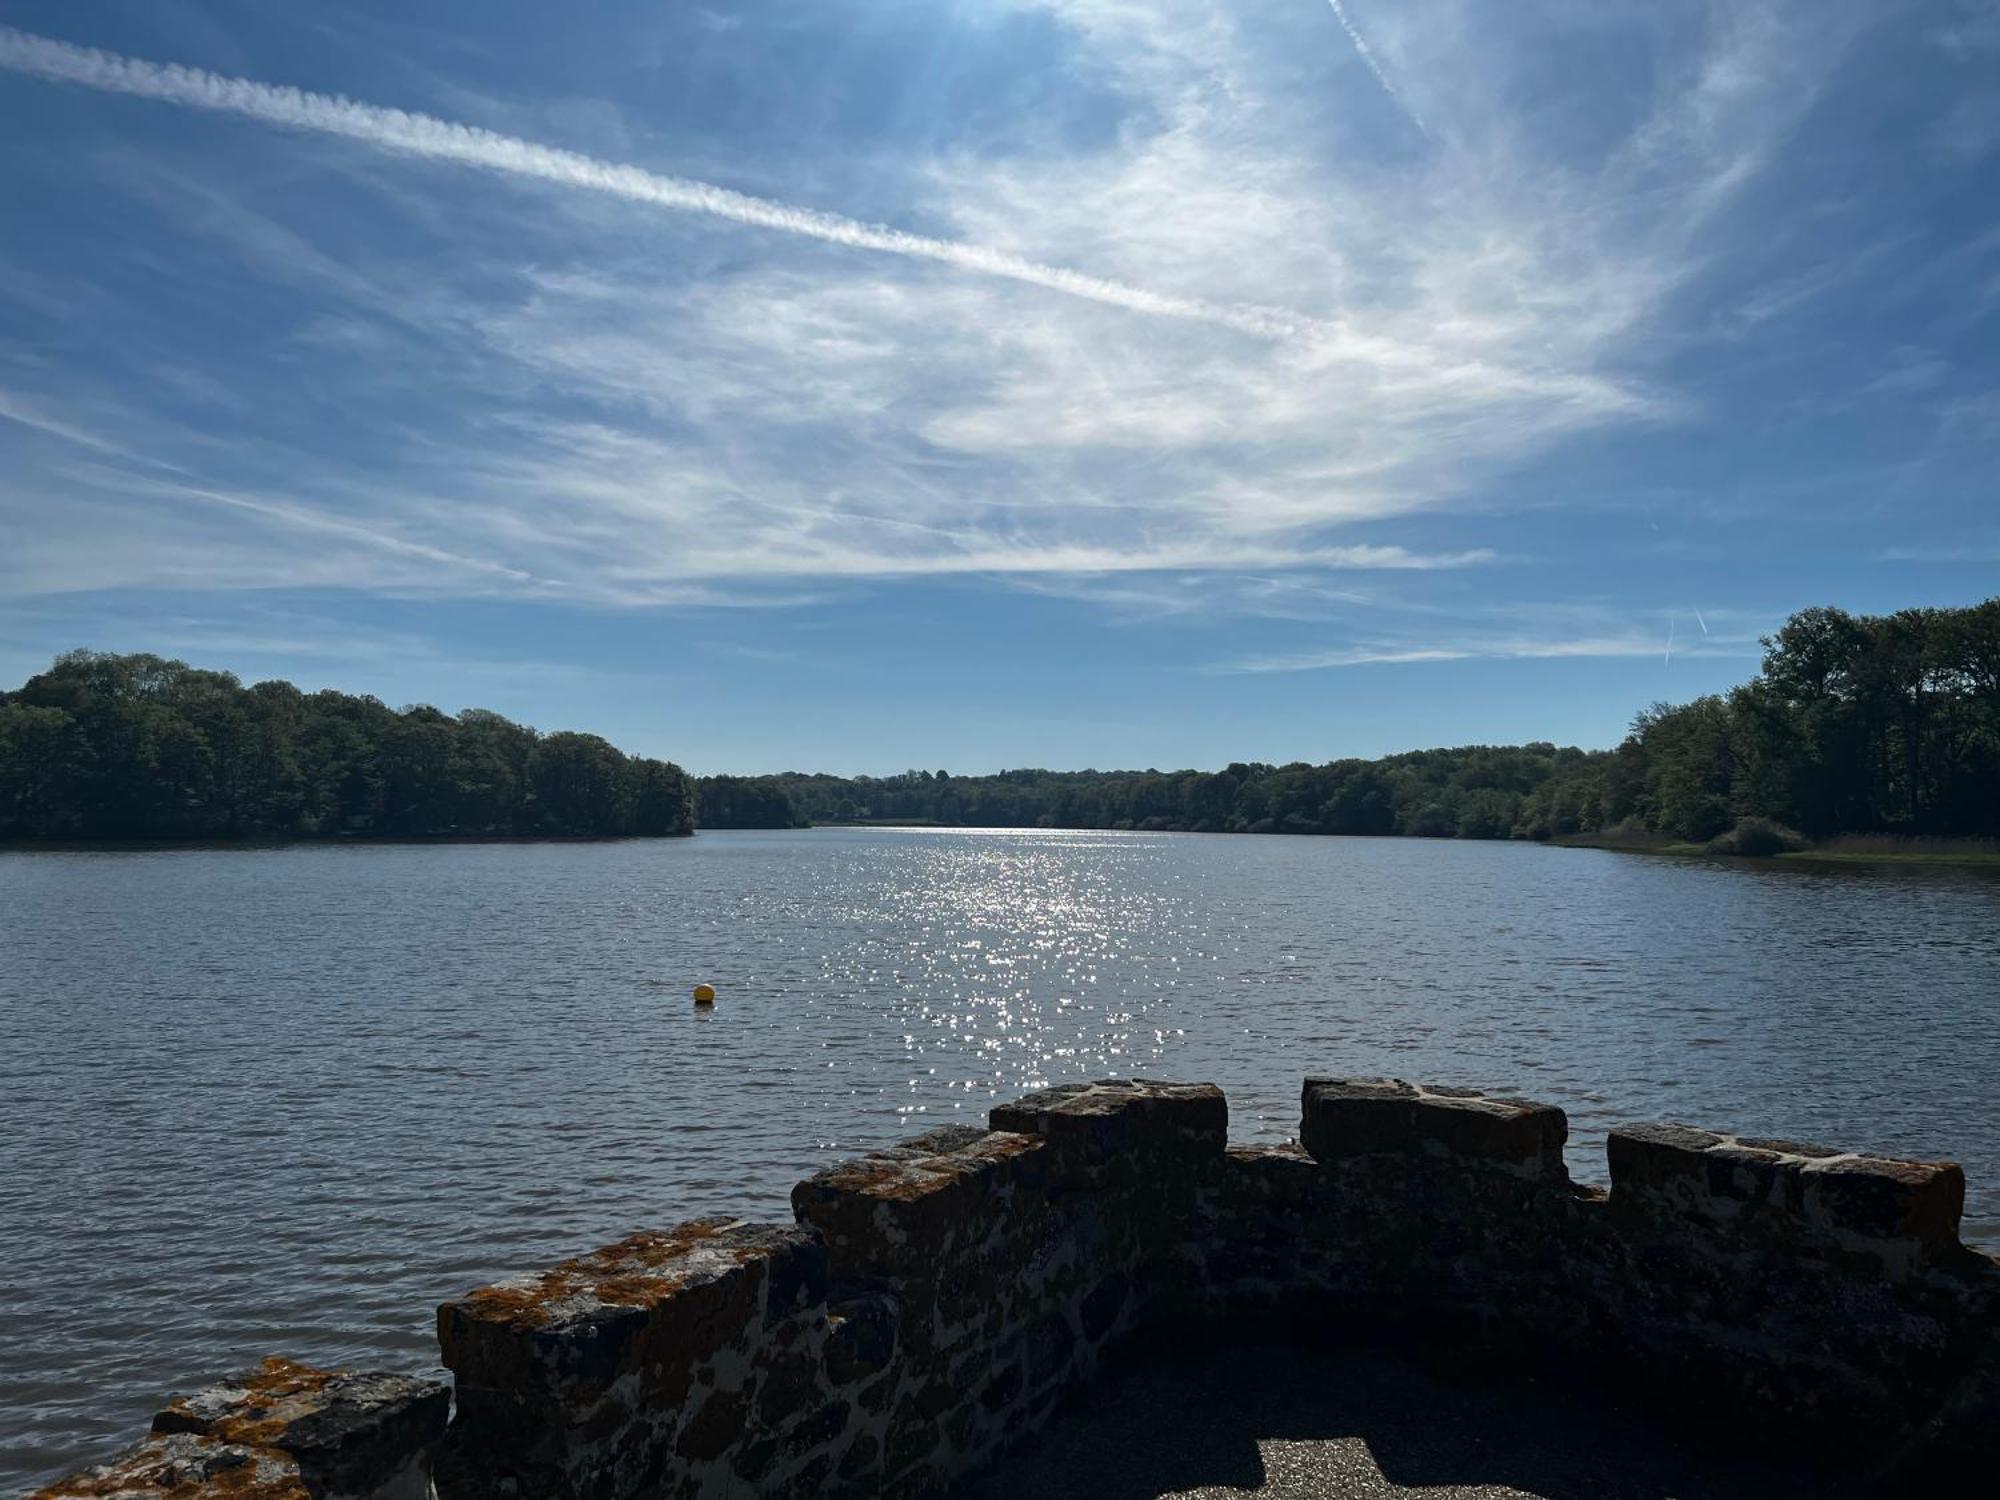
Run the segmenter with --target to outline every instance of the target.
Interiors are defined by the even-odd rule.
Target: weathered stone
[[[465,1498],[510,1481],[523,1493],[617,1497],[649,1495],[677,1463],[711,1463],[748,1435],[740,1373],[696,1401],[697,1388],[716,1386],[715,1367],[817,1365],[816,1340],[823,1338],[827,1251],[808,1229],[705,1219],[628,1239],[535,1276],[486,1288],[439,1308],[443,1360],[458,1378],[458,1413],[443,1490]]]
[[[741,1390],[711,1392],[699,1405],[683,1425],[674,1449],[681,1457],[699,1462],[713,1460],[723,1455],[743,1436],[749,1416],[749,1402]]]
[[[1070,1365],[1077,1342],[1077,1333],[1066,1312],[1058,1310],[1046,1314],[1035,1321],[1028,1333],[1028,1366],[1030,1379],[1038,1385],[1057,1376]]]
[[[862,1410],[871,1414],[879,1414],[889,1406],[894,1397],[897,1381],[893,1372],[882,1376],[862,1386],[856,1396],[857,1404]]]
[[[810,1407],[818,1393],[825,1365],[824,1340],[767,1351],[759,1363],[761,1385],[757,1400],[757,1416],[762,1424],[775,1427]]]
[[[905,1409],[925,1423],[934,1423],[960,1400],[959,1392],[952,1381],[940,1377],[923,1382],[905,1401]]]
[[[759,1486],[772,1470],[780,1455],[781,1444],[776,1436],[766,1433],[739,1445],[732,1464],[735,1473],[742,1481]],[[698,1493],[701,1487],[695,1484],[692,1489]]]
[[[931,1474],[929,1462],[941,1443],[941,1434],[935,1426],[918,1423],[905,1423],[891,1434],[883,1466],[886,1477],[893,1480],[906,1476],[911,1470],[918,1470],[927,1477]]]
[[[1964,1206],[1965,1186],[1963,1171],[1956,1163],[1903,1161],[1869,1155],[1848,1155],[1808,1161],[1799,1170],[1804,1185],[1803,1208],[1809,1223],[1832,1234],[1868,1240],[1914,1242],[1924,1260],[1935,1261],[1955,1256],[1960,1249],[1959,1228]]]
[[[981,1413],[970,1405],[962,1405],[952,1411],[943,1424],[947,1440],[956,1455],[966,1454],[979,1445],[975,1441],[975,1432]]]
[[[194,1433],[154,1435],[112,1463],[79,1473],[37,1492],[29,1500],[226,1500],[319,1500],[307,1488],[295,1460],[277,1450],[228,1442]]]
[[[886,1369],[896,1354],[896,1293],[884,1288],[880,1290],[853,1290],[827,1304],[826,1319],[826,1375],[837,1384],[844,1387]]]
[[[803,1464],[799,1471],[768,1491],[769,1500],[815,1500],[826,1493],[827,1481],[833,1466],[831,1456],[819,1453]]]
[[[536,1275],[487,1287],[444,1305],[454,1319],[480,1323],[515,1334],[592,1336],[602,1311],[649,1311],[690,1305],[690,1295],[718,1287],[730,1293],[756,1286],[761,1313],[766,1285],[803,1304],[824,1290],[824,1253],[811,1237],[788,1225],[755,1225],[741,1220],[694,1220],[671,1230],[640,1233]]]
[[[1682,1226],[1702,1225],[1721,1242],[1742,1248],[1858,1254],[1902,1275],[1962,1256],[1958,1230],[1964,1199],[1963,1173],[1955,1164],[1906,1161],[1790,1142],[1731,1137],[1683,1126],[1641,1124],[1613,1129],[1607,1142],[1614,1216],[1631,1233],[1675,1232]]]
[[[1040,1170],[1039,1143],[1013,1135],[983,1132],[970,1137],[953,1136],[946,1150],[932,1154],[923,1148],[936,1136],[830,1167],[795,1186],[791,1197],[796,1216],[825,1236],[837,1275],[925,1277],[937,1274],[959,1248],[985,1235],[1011,1188],[1034,1181]]]
[[[783,1446],[788,1455],[796,1457],[836,1442],[846,1430],[852,1414],[851,1402],[838,1398],[797,1422],[786,1435]]]
[[[1023,1367],[1017,1362],[1010,1362],[989,1380],[980,1393],[980,1404],[989,1412],[1001,1412],[1018,1398],[1024,1386]]]
[[[975,1125],[957,1124],[941,1126],[903,1140],[872,1155],[899,1159],[920,1160],[936,1156],[955,1154],[978,1145],[991,1131]]]
[[[1115,1273],[1101,1282],[1082,1298],[1079,1309],[1082,1330],[1086,1338],[1094,1342],[1101,1341],[1111,1332],[1131,1298],[1132,1290],[1130,1279],[1123,1274]]]
[[[1567,1136],[1566,1115],[1554,1106],[1467,1090],[1424,1087],[1389,1078],[1308,1079],[1302,1093],[1301,1141],[1307,1151],[1323,1165],[1359,1155],[1396,1154],[1494,1167],[1534,1181],[1567,1182],[1562,1150]]]
[[[864,1431],[856,1436],[839,1463],[837,1472],[840,1479],[850,1484],[856,1484],[875,1473],[879,1466],[881,1447],[879,1439],[871,1432]]]
[[[291,1456],[314,1493],[366,1495],[396,1483],[408,1484],[411,1471],[426,1473],[429,1452],[443,1435],[451,1404],[451,1389],[442,1382],[401,1375],[324,1370],[273,1357],[237,1381],[218,1385],[175,1401],[157,1413],[152,1424],[155,1434],[192,1433],[244,1446],[275,1449]]]
[[[1203,1162],[1219,1157],[1227,1143],[1227,1099],[1215,1085],[1162,1083],[1148,1080],[1105,1080],[1058,1086],[994,1108],[988,1117],[993,1130],[1033,1135],[1048,1140],[1064,1170],[1085,1172],[1119,1162],[1135,1166],[1173,1157]]]

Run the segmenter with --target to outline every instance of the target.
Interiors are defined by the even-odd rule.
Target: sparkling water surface
[[[315,1361],[426,1369],[437,1301],[636,1230],[718,1210],[781,1220],[792,1181],[834,1159],[940,1123],[981,1119],[992,1101],[1066,1078],[1147,1075],[1222,1083],[1239,1140],[1291,1136],[1302,1075],[1379,1073],[1526,1093],[1570,1112],[1572,1171],[1602,1181],[1602,1133],[1618,1120],[1656,1118],[1965,1162],[1971,1183],[1967,1237],[2000,1242],[2000,884],[1989,871],[1688,861],[1506,844],[1104,833],[824,829],[630,842],[3,853],[0,865],[0,1493],[10,1493],[130,1441],[160,1401],[278,1351]],[[721,991],[712,1014],[689,1004],[697,980]]]

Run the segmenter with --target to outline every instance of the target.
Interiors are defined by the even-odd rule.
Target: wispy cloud
[[[1256,674],[1301,672],[1369,665],[1476,660],[1536,660],[1578,658],[1649,658],[1661,655],[1660,639],[1633,634],[1610,637],[1549,640],[1517,637],[1506,637],[1461,641],[1435,646],[1364,645],[1246,657],[1210,669],[1219,672]],[[1678,655],[1748,657],[1757,654],[1747,648],[1691,650],[1681,646]]]
[[[72,45],[10,28],[0,28],[0,67],[42,78],[351,139],[387,151],[509,174],[848,247],[931,261],[1137,312],[1219,325],[1267,339],[1311,336],[1315,321],[1277,308],[1221,304],[1156,291],[1035,261],[990,247],[928,237],[824,212],[762,199],[704,182],[660,174],[411,112]]]
[[[131,451],[99,433],[49,414],[37,403],[8,391],[0,390],[0,419],[62,440],[67,443],[99,453],[126,458],[137,457]]]
[[[1342,0],[1328,0],[1331,9],[1352,44],[1355,51],[1382,89],[1418,130],[1426,136],[1430,134],[1429,128],[1421,116],[1386,74],[1365,40],[1350,18]]]
[[[1702,624],[1702,635],[1686,642],[1675,639],[1679,611],[1650,617],[1604,605],[1527,606],[1406,614],[1393,629],[1382,628],[1382,607],[1364,611],[1376,627],[1325,647],[1248,655],[1210,665],[1206,671],[1224,674],[1298,673],[1367,666],[1472,661],[1662,658],[1663,641],[1669,643],[1663,665],[1670,666],[1674,658],[1753,658],[1760,653],[1760,637],[1772,628],[1782,611],[1707,610],[1715,618],[1712,627],[1702,611],[1686,610]]]
[[[2000,562],[2000,536],[1989,540],[1923,547],[1900,546],[1887,549],[1882,555],[1884,561],[1945,564],[1988,564]]]
[[[74,373],[34,388],[41,431],[116,432],[116,450],[15,478],[0,507],[34,519],[34,541],[0,566],[13,588],[341,584],[358,590],[545,596],[602,605],[754,604],[848,594],[873,580],[974,574],[1171,613],[1174,576],[1234,579],[1208,608],[1318,621],[1311,592],[1363,571],[1412,598],[1517,559],[1496,527],[1444,523],[1443,511],[1504,512],[1516,470],[1575,436],[1685,419],[1694,403],[1659,378],[1658,342],[1690,334],[1670,314],[1709,261],[1702,235],[1755,180],[1838,51],[1837,30],[1810,21],[1692,27],[1656,98],[1575,150],[1553,150],[1518,118],[1536,42],[1486,23],[1484,8],[1439,5],[1419,33],[1391,12],[1363,14],[1386,59],[1420,58],[1435,139],[1386,170],[1376,127],[1311,80],[1273,81],[1286,54],[1327,52],[1328,17],[1310,6],[1248,13],[1186,0],[1006,0],[1054,15],[1079,68],[1102,80],[1114,126],[1085,141],[920,153],[881,163],[871,191],[950,237],[925,238],[726,189],[535,143],[539,124],[511,134],[0,30],[0,67],[336,138],[366,149],[310,153],[271,131],[205,131],[198,154],[146,139],[63,163],[72,193],[108,186],[146,203],[160,232],[203,247],[176,262],[183,277],[241,278],[307,315],[231,332],[228,424],[192,424],[135,356],[119,392],[132,409],[110,430],[94,420],[101,388]],[[369,232],[329,233],[327,217],[218,166],[228,150],[276,177],[306,164]],[[452,163],[572,189],[523,201],[469,173],[409,194],[397,157]],[[149,459],[181,465],[182,490],[162,489]],[[790,181],[817,181],[811,165],[764,164]],[[1348,638],[1338,648],[1435,649]],[[151,309],[136,303],[103,316],[141,322]]]
[[[509,582],[532,585],[540,582],[533,574],[484,559],[409,540],[357,522],[321,512],[312,507],[279,499],[228,493],[195,485],[162,486],[155,492],[164,497],[238,511],[282,523],[286,527],[355,542],[401,556],[479,574],[494,575]]]

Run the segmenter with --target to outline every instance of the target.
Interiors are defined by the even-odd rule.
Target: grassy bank
[[[1701,855],[1707,853],[1706,845],[1673,840],[1663,835],[1635,835],[1607,831],[1600,833],[1585,833],[1556,836],[1547,841],[1556,846],[1567,848],[1605,849],[1621,852],[1684,855]]]
[[[951,828],[969,826],[963,824],[949,823],[933,818],[852,818],[848,819],[816,817],[806,826],[815,827],[905,828]],[[1017,831],[1037,831],[1031,829]]]
[[[1891,861],[1924,863],[2000,865],[2000,841],[1964,838],[1855,835],[1822,842],[1796,856],[1818,860]]]
[[[1893,863],[2000,866],[2000,841],[1989,840],[1885,835],[1844,836],[1767,856],[1778,860],[1813,862]],[[1711,857],[1732,857],[1730,852],[1707,843],[1680,841],[1667,836],[1611,830],[1600,833],[1560,836],[1550,841],[1562,847],[1604,849],[1622,852]]]

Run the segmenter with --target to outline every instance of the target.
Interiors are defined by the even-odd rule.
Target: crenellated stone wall
[[[1551,1106],[1388,1080],[1306,1080],[1297,1145],[1228,1148],[1226,1100],[1214,1086],[1115,1081],[1064,1086],[994,1109],[989,1130],[949,1127],[821,1172],[794,1188],[790,1225],[709,1219],[635,1236],[543,1272],[476,1291],[439,1309],[439,1335],[457,1406],[446,1428],[444,1385],[270,1363],[252,1378],[167,1407],[149,1439],[116,1465],[56,1485],[41,1498],[273,1496],[398,1500],[421,1495],[427,1471],[440,1497],[933,1496],[1042,1423],[1118,1349],[1230,1337],[1262,1323],[1328,1343],[1367,1337],[1426,1344],[1643,1395],[1701,1422],[1708,1436],[1795,1444],[1803,1462],[1843,1466],[1863,1493],[1916,1493],[2000,1466],[2000,1262],[1958,1242],[1964,1182],[1958,1168],[1647,1124],[1611,1133],[1609,1192],[1571,1183],[1563,1160],[1566,1118]]]
[[[1919,1475],[1993,1471],[2000,1452],[2000,1262],[1958,1241],[1964,1186],[1959,1168],[1662,1125],[1626,1125],[1609,1133],[1610,1191],[1572,1184],[1562,1162],[1565,1117],[1549,1106],[1379,1080],[1307,1080],[1300,1146],[1232,1149],[1218,1194],[1209,1305],[1279,1313],[1285,1324],[1424,1339],[1650,1399],[1659,1409],[1705,1419],[1711,1434],[1787,1436],[1823,1463],[1847,1466],[1859,1486]]]

